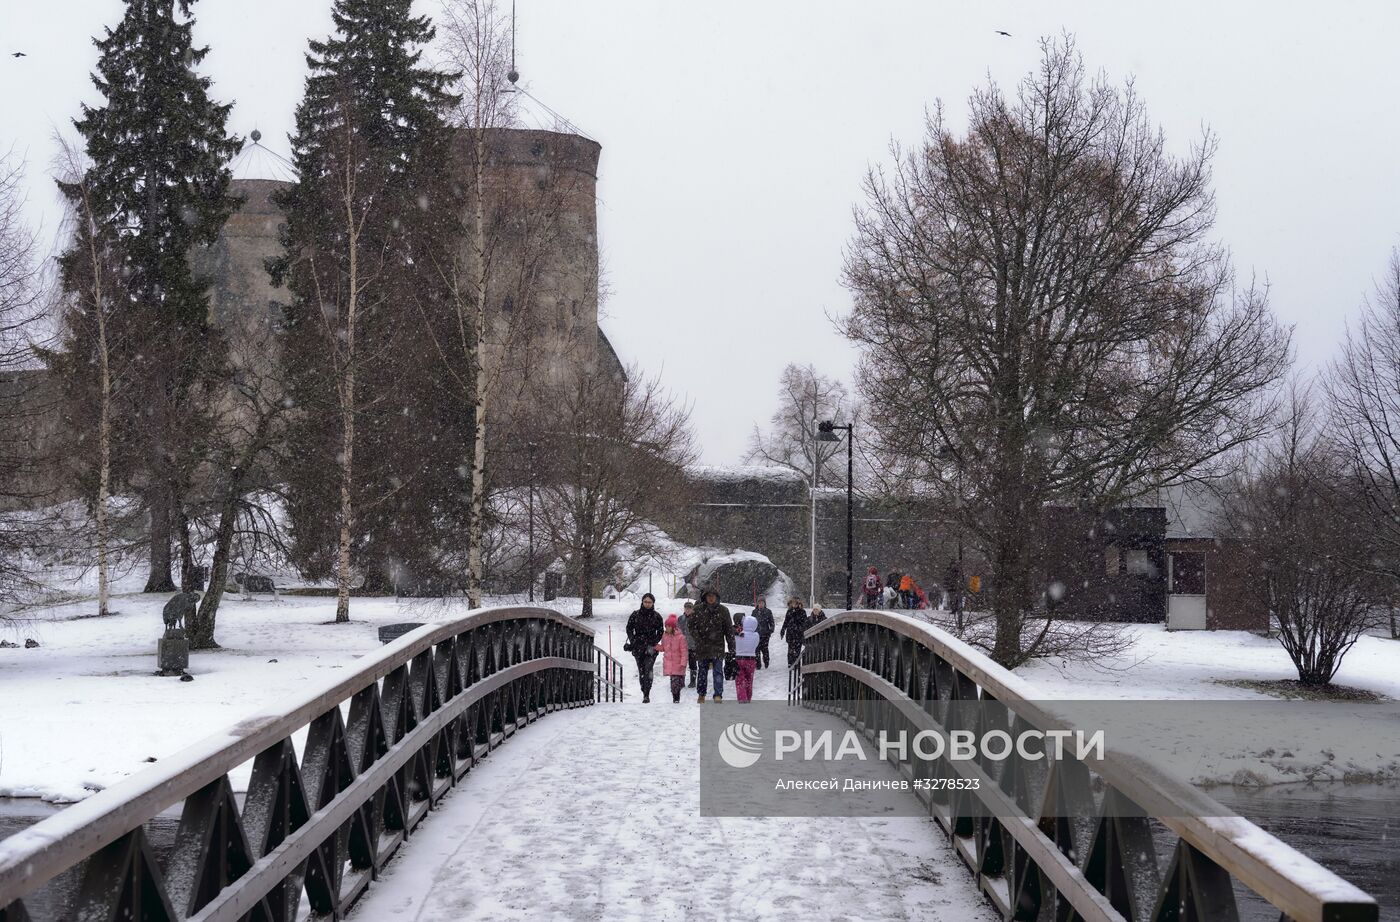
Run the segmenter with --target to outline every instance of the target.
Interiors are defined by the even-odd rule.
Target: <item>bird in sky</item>
[[[27,54],[23,52],[12,52],[12,57],[18,58],[27,56]]]
[[[997,34],[1006,37],[1011,37],[1011,33],[1001,30],[995,30]]]

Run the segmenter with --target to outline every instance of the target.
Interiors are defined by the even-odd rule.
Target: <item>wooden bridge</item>
[[[1239,894],[1249,890],[1282,918],[1310,922],[1378,919],[1375,900],[1191,787],[1113,752],[1091,767],[1052,763],[1034,777],[982,763],[917,760],[894,766],[909,779],[959,774],[980,780],[978,791],[918,793],[932,822],[825,820],[749,821],[741,830],[755,841],[723,843],[739,860],[732,879],[676,872],[694,890],[627,878],[628,858],[668,847],[680,866],[694,854],[694,839],[740,831],[699,817],[676,766],[694,764],[693,702],[674,719],[642,721],[640,707],[621,706],[623,666],[597,648],[588,626],[545,608],[499,608],[420,628],[364,660],[355,674],[270,714],[248,719],[0,843],[0,920],[290,920],[307,917],[379,919],[410,910],[419,918],[550,915],[629,917],[638,907],[700,917],[835,914],[956,919],[1095,920],[1230,920],[1240,918]],[[975,702],[1001,726],[1058,729],[1063,724],[1032,702],[1020,682],[929,625],[884,612],[851,612],[828,619],[811,632],[801,666],[785,676],[790,704],[834,714],[861,730],[949,729],[960,703]],[[171,809],[180,815],[173,839],[158,856],[148,829]],[[608,851],[605,880],[586,880],[589,849]],[[813,840],[814,829],[843,836],[842,849],[827,854]],[[603,830],[598,806],[610,804],[618,829]],[[519,732],[555,711],[569,711],[535,731]],[[660,838],[647,810],[660,809],[667,838]],[[781,860],[799,845],[806,867]],[[750,854],[767,858],[766,869],[746,868]],[[764,677],[780,698],[779,676]],[[1124,802],[1149,808],[1134,817]]]

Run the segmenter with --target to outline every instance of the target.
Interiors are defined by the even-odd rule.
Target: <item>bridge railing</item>
[[[595,660],[595,683],[597,700],[610,702],[622,700],[624,696],[623,671],[621,662],[602,649],[595,646],[594,650]]]
[[[590,628],[553,611],[529,606],[481,610],[451,622],[425,625],[360,661],[355,673],[263,715],[244,720],[0,842],[0,922],[31,919],[24,901],[60,875],[71,884],[53,911],[62,920],[259,920],[292,922],[305,895],[313,914],[340,918],[434,805],[475,763],[523,725],[557,709],[588,705],[611,694],[612,679],[603,682]],[[178,827],[166,860],[158,862],[146,829],[158,814],[179,807]],[[229,774],[249,767],[252,771],[240,809]]]
[[[936,819],[992,904],[1009,920],[1238,920],[1236,883],[1254,892],[1288,919],[1300,922],[1373,922],[1379,907],[1370,896],[1191,786],[1136,758],[1110,751],[1092,763],[1047,760],[1036,776],[977,761],[926,760],[891,747],[888,754],[908,780],[963,777],[977,786],[914,785],[914,790]],[[789,702],[835,714],[866,733],[930,730],[940,734],[964,719],[969,710],[1005,731],[1075,729],[1033,699],[1034,692],[1025,682],[935,626],[890,612],[854,611],[831,617],[808,631],[801,664],[790,672]],[[1165,870],[1156,862],[1156,843],[1165,838],[1172,843]],[[1127,807],[1148,803],[1167,806],[1159,816]],[[1078,816],[1067,816],[1066,804],[1078,806]]]

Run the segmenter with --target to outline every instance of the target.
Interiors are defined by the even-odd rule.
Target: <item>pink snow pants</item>
[[[735,683],[738,702],[748,702],[752,700],[753,688],[756,665],[756,657],[737,657],[738,672]]]

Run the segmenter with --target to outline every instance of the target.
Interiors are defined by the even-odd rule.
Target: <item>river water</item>
[[[1319,785],[1281,785],[1255,789],[1228,787],[1212,788],[1208,794],[1374,897],[1381,906],[1380,918],[1389,922],[1400,922],[1400,787],[1388,785],[1354,785],[1336,783]],[[1254,899],[1249,906],[1241,905],[1242,918],[1276,921],[1278,913]]]
[[[1211,789],[1210,795],[1372,895],[1381,905],[1381,920],[1400,922],[1400,786],[1330,784],[1317,786],[1287,785],[1256,789],[1225,787]],[[35,800],[0,800],[0,839],[12,834],[61,809]],[[59,919],[60,907],[76,889],[78,883],[72,875],[66,875],[28,902],[36,922]],[[178,809],[157,817],[146,829],[157,859],[163,865],[178,827]],[[1276,922],[1279,913],[1261,900],[1241,891],[1241,922]],[[1171,843],[1163,843],[1161,850],[1166,855]]]

